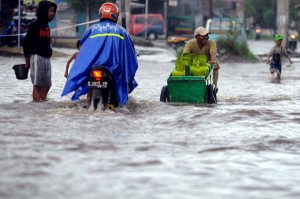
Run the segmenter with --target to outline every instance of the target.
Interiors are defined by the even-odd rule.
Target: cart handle
[[[208,74],[205,79],[208,80],[212,81],[213,75],[213,71],[215,67],[216,64],[211,64],[210,70]]]

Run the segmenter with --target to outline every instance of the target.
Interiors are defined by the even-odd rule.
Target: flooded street
[[[264,62],[254,63],[221,63],[219,82],[218,105],[203,105],[179,103],[163,103],[159,101],[161,88],[167,84],[167,78],[174,66],[174,53],[168,49],[138,47],[140,53],[138,71],[136,77],[139,87],[131,94],[127,105],[115,112],[89,111],[81,107],[83,100],[75,102],[68,100],[72,96],[60,97],[65,81],[64,73],[67,60],[76,49],[59,49],[69,56],[52,58],[52,74],[53,86],[50,91],[47,102],[33,104],[31,95],[32,85],[30,80],[16,80],[12,65],[23,63],[23,57],[0,57],[1,62],[0,77],[1,86],[0,109],[0,199],[131,199],[197,199],[201,198],[218,199],[228,198],[233,199],[298,199],[300,194],[300,163],[300,59],[291,57],[294,63],[291,67],[286,67],[287,63],[283,64],[282,78],[280,82],[274,80],[269,73],[269,67]],[[273,43],[249,43],[250,48],[261,53],[274,44]]]

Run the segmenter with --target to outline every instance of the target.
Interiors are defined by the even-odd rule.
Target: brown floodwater
[[[89,111],[81,107],[83,100],[73,102],[69,100],[70,96],[60,97],[65,81],[64,75],[65,65],[69,57],[53,58],[53,86],[50,91],[48,101],[41,103],[31,103],[31,80],[16,80],[11,66],[24,60],[20,57],[1,57],[0,80],[1,84],[0,113],[0,198],[5,199],[73,199],[120,199],[124,198],[145,199],[172,199],[176,198],[195,199],[201,198],[220,199],[226,198],[247,199],[281,198],[296,199],[300,196],[300,166],[299,162],[300,152],[300,66],[296,59],[292,67],[283,67],[282,78],[280,82],[274,80],[268,72],[268,66],[263,63],[221,63],[218,98],[218,105],[205,105],[181,103],[163,103],[159,101],[160,93],[174,65],[174,55],[168,50],[154,49],[154,52],[143,55],[143,51],[152,51],[148,49],[141,49],[139,60],[139,69],[136,76],[139,86],[131,95],[127,105],[115,112],[105,111]],[[68,51],[69,56],[76,49]]]

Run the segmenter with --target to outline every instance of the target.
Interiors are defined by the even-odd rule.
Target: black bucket
[[[11,68],[13,68],[15,72],[16,78],[20,80],[24,80],[28,78],[28,74],[29,68],[25,68],[25,64],[17,64],[19,65],[15,65]]]

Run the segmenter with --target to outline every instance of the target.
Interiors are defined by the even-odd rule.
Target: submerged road
[[[125,198],[144,199],[172,199],[176,198],[193,199],[203,198],[260,199],[298,199],[300,192],[299,154],[300,146],[299,130],[300,126],[300,64],[297,58],[293,58],[295,63],[289,68],[284,67],[281,82],[275,81],[268,72],[268,67],[264,62],[252,63],[221,63],[218,98],[219,102],[215,105],[206,105],[179,103],[163,103],[159,101],[160,90],[166,83],[167,78],[174,66],[174,52],[167,48],[151,48],[136,46],[142,55],[138,58],[139,69],[135,77],[140,86],[130,95],[130,99],[125,107],[119,109],[115,112],[89,111],[81,107],[83,100],[75,102],[69,100],[70,96],[60,97],[65,81],[64,72],[66,62],[75,49],[56,49],[68,56],[52,58],[53,74],[53,86],[49,93],[49,101],[42,103],[33,103],[31,96],[32,85],[29,80],[16,80],[11,65],[24,62],[22,57],[1,57],[0,80],[1,84],[0,111],[0,198],[5,199],[100,199],[121,199]],[[258,52],[271,47],[266,44],[249,43],[251,48]]]

